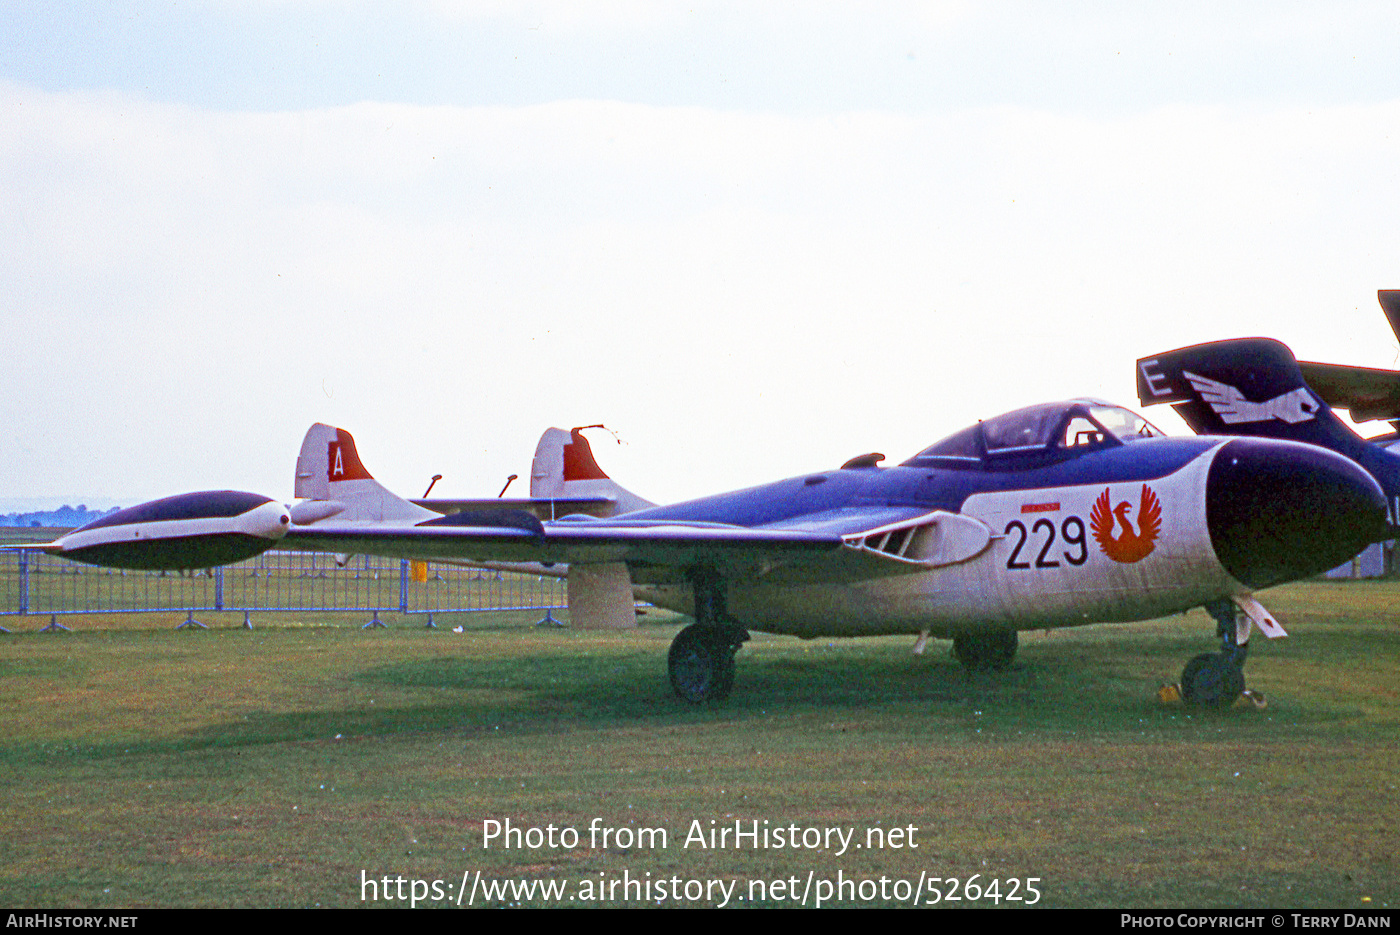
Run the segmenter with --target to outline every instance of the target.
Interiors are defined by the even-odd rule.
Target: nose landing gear
[[[1229,707],[1246,690],[1243,669],[1247,656],[1250,621],[1238,611],[1234,602],[1228,599],[1219,599],[1205,605],[1205,609],[1215,618],[1222,648],[1219,652],[1198,654],[1187,663],[1182,673],[1181,684],[1182,697],[1189,704],[1217,709]]]

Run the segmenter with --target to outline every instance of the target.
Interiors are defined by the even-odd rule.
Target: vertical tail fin
[[[304,524],[335,516],[338,522],[417,522],[440,515],[419,507],[393,494],[375,480],[359,459],[353,437],[345,430],[318,423],[308,430],[297,459],[294,488],[295,496],[303,501],[292,509],[293,522]]]
[[[582,434],[582,429],[576,427],[568,431],[558,428],[549,428],[542,435],[536,449],[531,472],[530,497],[537,499],[572,499],[597,497],[615,501],[617,513],[624,513],[656,505],[619,486],[597,464],[588,441]]]

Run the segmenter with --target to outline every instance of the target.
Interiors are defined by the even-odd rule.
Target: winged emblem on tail
[[[1236,387],[1183,370],[1182,373],[1199,395],[1227,425],[1258,422],[1274,419],[1293,424],[1313,419],[1320,407],[1308,389],[1301,387],[1263,402],[1252,402]]]
[[[1090,526],[1094,537],[1107,557],[1121,563],[1134,563],[1144,558],[1154,550],[1156,540],[1160,534],[1162,513],[1159,499],[1153,490],[1144,483],[1136,516],[1137,529],[1129,520],[1127,514],[1133,508],[1129,500],[1123,500],[1114,507],[1108,487],[1097,497],[1090,514]]]

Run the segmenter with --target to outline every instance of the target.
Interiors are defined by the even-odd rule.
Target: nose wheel
[[[1217,633],[1221,640],[1221,651],[1214,653],[1203,653],[1192,658],[1184,667],[1181,680],[1182,698],[1189,704],[1217,709],[1229,707],[1246,690],[1243,669],[1247,654],[1248,620],[1243,621],[1246,640],[1239,640],[1238,611],[1231,600],[1217,600],[1206,605],[1206,610],[1217,620]]]
[[[1184,668],[1181,682],[1183,699],[1190,704],[1213,708],[1227,708],[1243,693],[1245,684],[1242,670],[1225,653],[1203,653],[1191,659]]]

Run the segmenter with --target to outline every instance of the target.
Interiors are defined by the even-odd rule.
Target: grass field
[[[914,881],[957,878],[961,906],[1021,905],[1004,897],[1033,877],[1041,906],[1383,910],[1400,902],[1396,854],[1400,717],[1400,584],[1313,582],[1263,595],[1292,637],[1256,642],[1246,673],[1269,707],[1208,715],[1158,703],[1155,692],[1195,653],[1213,648],[1213,624],[1206,616],[1024,635],[1016,667],[994,676],[963,673],[940,642],[915,659],[909,638],[805,642],[759,635],[741,651],[734,697],[710,708],[689,708],[673,698],[665,677],[665,649],[684,619],[654,611],[626,634],[533,629],[538,612],[442,616],[433,632],[405,619],[386,630],[360,631],[363,615],[266,615],[248,632],[240,615],[200,615],[213,630],[173,632],[176,615],[69,618],[75,633],[33,633],[46,619],[4,619],[17,633],[0,637],[0,766],[7,791],[0,809],[0,903],[28,907],[251,906],[360,906],[364,880],[443,881],[420,905],[451,904],[466,879],[564,881],[564,896],[475,895],[482,902],[587,905],[621,881],[721,881],[743,898],[754,881],[847,881],[827,902],[861,905],[907,902]],[[689,828],[732,827],[736,820],[805,829],[904,830],[882,848],[703,848],[685,841]],[[516,828],[577,829],[578,846],[483,847],[484,832],[507,820]],[[609,829],[608,846],[591,846],[588,828]],[[635,832],[665,828],[666,847]],[[698,904],[721,903],[714,883]],[[761,891],[775,905],[787,892]]]

